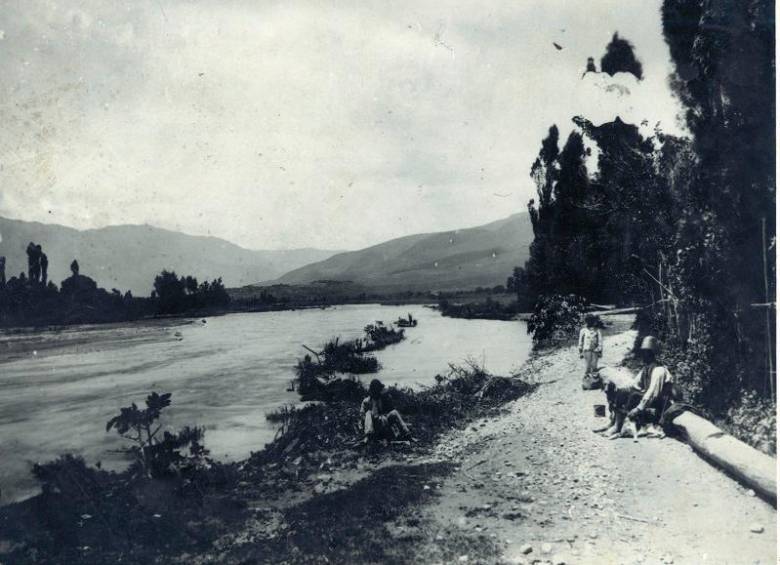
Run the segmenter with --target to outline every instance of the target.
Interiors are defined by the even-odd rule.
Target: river
[[[163,423],[175,428],[189,423],[206,427],[206,445],[216,459],[238,459],[260,449],[274,437],[275,428],[266,421],[265,414],[282,405],[297,402],[297,394],[286,391],[297,359],[305,353],[300,344],[316,347],[336,335],[348,340],[362,335],[362,327],[377,320],[389,322],[411,312],[420,325],[406,330],[407,340],[376,353],[382,367],[378,375],[385,383],[416,387],[433,384],[436,373],[447,374],[448,364],[473,359],[494,374],[510,374],[526,360],[532,346],[523,322],[448,319],[423,306],[346,305],[324,309],[235,314],[195,320],[176,320],[84,327],[29,333],[0,332],[0,486],[4,503],[35,493],[37,486],[30,473],[31,464],[50,460],[63,453],[81,454],[90,464],[101,460],[104,468],[118,469],[127,463],[116,450],[124,443],[114,432],[106,433],[104,424],[123,407],[135,402],[141,405],[149,391],[172,392],[172,402]]]

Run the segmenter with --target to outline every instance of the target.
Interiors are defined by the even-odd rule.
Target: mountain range
[[[85,230],[79,230],[59,225],[0,218],[0,254],[6,257],[6,273],[8,277],[27,270],[26,246],[31,241],[41,245],[49,260],[49,279],[58,284],[70,274],[69,264],[77,258],[82,273],[96,280],[100,287],[130,290],[137,296],[149,296],[154,278],[163,269],[174,270],[180,275],[191,275],[201,280],[221,277],[227,287],[253,287],[277,284],[302,285],[324,281],[352,282],[355,286],[378,292],[469,289],[479,286],[493,286],[504,283],[514,267],[525,263],[533,236],[528,214],[523,213],[481,226],[453,231],[410,235],[355,251],[341,252],[307,248],[291,250],[249,250],[219,238],[207,236],[194,236],[147,225],[123,225]]]
[[[348,281],[379,291],[472,289],[477,286],[492,286],[504,284],[515,266],[524,266],[533,234],[529,214],[522,213],[481,226],[445,232],[412,235],[395,239],[360,250],[339,253],[321,261],[300,267],[267,284],[304,284],[319,281]]]
[[[335,252],[317,249],[271,250],[250,250],[216,237],[194,236],[146,225],[123,225],[87,230],[78,230],[60,225],[21,221],[0,217],[0,255],[6,256],[6,273],[8,277],[27,271],[26,247],[30,241],[40,244],[49,261],[49,279],[58,284],[70,274],[70,265],[74,258],[78,260],[81,273],[95,279],[99,286],[109,289],[131,290],[136,296],[147,296],[152,292],[154,276],[164,269],[173,270],[180,275],[192,275],[201,280],[222,277],[226,286],[236,287],[274,278],[298,267],[330,257]]]

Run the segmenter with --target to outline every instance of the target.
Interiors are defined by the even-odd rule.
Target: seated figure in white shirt
[[[660,419],[673,400],[673,377],[666,367],[656,364],[656,356],[658,349],[658,340],[653,336],[648,336],[643,339],[640,349],[643,367],[636,377],[632,386],[628,388],[618,388],[613,385],[606,388],[607,399],[615,419],[604,435],[613,439],[621,436],[626,417],[634,424],[636,430],[644,428],[635,435],[647,435],[653,437],[665,437],[659,425]]]

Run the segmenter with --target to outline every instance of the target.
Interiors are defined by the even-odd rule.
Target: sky
[[[681,135],[681,106],[667,85],[672,66],[661,32],[660,2],[645,0],[410,1],[134,0],[0,0],[0,216],[86,228],[120,224],[148,224],[192,234],[222,237],[250,249],[300,248],[355,249],[404,235],[471,227],[523,211],[536,190],[528,174],[550,125],[557,124],[565,136],[577,114],[601,124],[616,117]],[[646,77],[582,75],[588,55],[599,61],[615,31],[633,43]]]

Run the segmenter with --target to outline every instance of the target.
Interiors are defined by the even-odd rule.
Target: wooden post
[[[768,379],[772,400],[775,401],[774,374],[773,364],[774,364],[772,347],[773,341],[771,329],[771,317],[773,314],[773,308],[767,307],[765,316],[767,339]],[[765,301],[769,304],[768,262],[767,257],[766,226],[766,217],[762,217],[762,251],[764,272],[765,296]]]

